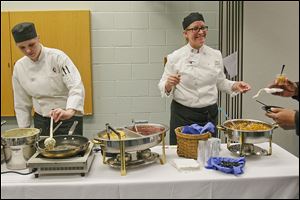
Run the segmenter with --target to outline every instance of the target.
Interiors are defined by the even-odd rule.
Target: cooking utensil
[[[226,120],[230,120],[233,126],[236,127],[237,127],[233,121],[232,121],[230,117],[229,119],[229,117],[225,111],[222,111],[224,110],[220,107],[218,107],[219,110],[222,114],[223,112],[224,117],[225,115]]]
[[[53,118],[51,115],[50,124],[50,137],[46,138],[44,142],[46,148],[49,149],[53,149],[56,143],[55,139],[53,137]]]
[[[72,135],[78,123],[78,121],[74,121],[74,122],[68,133],[68,135],[60,135],[52,137],[56,140],[56,145],[53,149],[49,149],[45,148],[44,141],[45,140],[41,140],[37,142],[36,141],[36,145],[38,150],[44,157],[51,158],[65,158],[69,157],[74,156],[80,153],[85,152],[89,145],[89,139],[85,137],[78,135]]]
[[[134,119],[132,119],[132,122],[134,126],[135,130],[135,132],[138,132],[138,130]]]
[[[106,123],[106,134],[107,134],[109,141],[110,139],[110,131],[109,130],[113,131],[116,135],[117,134],[119,140],[121,140],[121,134],[116,130],[109,125],[109,123]]]
[[[270,109],[273,108],[281,108],[283,107],[275,106],[267,105],[260,101],[256,100],[257,102],[263,105],[265,105],[261,108],[267,112],[274,112]]]
[[[132,118],[132,122],[134,126],[135,130],[135,132],[139,133],[137,132],[139,132],[137,128],[136,124],[140,124],[147,123],[149,122],[146,120],[140,120],[136,121],[133,119]],[[178,74],[178,71],[177,72]]]
[[[53,130],[53,135],[55,132],[60,126],[63,122],[61,121]]]

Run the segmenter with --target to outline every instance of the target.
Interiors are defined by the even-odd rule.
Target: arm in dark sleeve
[[[295,82],[297,86],[298,91],[297,95],[296,95],[291,98],[298,100],[299,102],[299,82]]]
[[[296,129],[296,133],[299,137],[299,111],[296,111],[295,117]]]

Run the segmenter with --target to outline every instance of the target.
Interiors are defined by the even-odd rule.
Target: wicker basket
[[[211,133],[209,132],[203,134],[197,135],[199,134],[185,134],[181,132],[182,128],[183,127],[179,127],[175,129],[175,131],[177,139],[177,155],[181,157],[197,159],[198,149],[198,141],[201,140],[206,140],[211,137]]]

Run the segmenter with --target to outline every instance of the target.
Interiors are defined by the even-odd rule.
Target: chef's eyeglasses
[[[195,27],[188,29],[186,29],[186,31],[190,31],[191,30],[193,32],[199,32],[200,30],[205,31],[209,30],[208,29],[208,26],[203,26],[199,27]]]

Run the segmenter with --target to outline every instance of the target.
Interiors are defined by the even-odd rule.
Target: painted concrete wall
[[[1,11],[21,11],[28,10],[32,11],[49,10],[91,10],[92,60],[94,116],[89,116],[84,118],[84,135],[90,138],[94,137],[97,132],[104,129],[107,122],[116,127],[130,124],[132,119],[144,119],[154,123],[158,123],[169,124],[169,111],[170,99],[161,98],[157,85],[163,72],[163,57],[184,45],[185,41],[182,35],[182,19],[191,12],[202,12],[209,28],[209,32],[207,40],[207,44],[214,48],[218,48],[218,31],[219,5],[218,1],[209,2],[205,1],[105,1],[94,2],[92,1],[58,2],[36,2],[20,1],[16,2],[12,1],[6,2],[1,1]],[[16,128],[17,124],[15,118],[4,118],[9,122],[1,130],[5,129]]]
[[[263,111],[258,103],[251,98],[259,89],[267,86],[281,70],[281,67],[284,63],[286,66],[284,72],[290,80],[299,81],[299,2],[278,1],[274,2],[252,2],[244,1],[244,80],[252,84],[252,91],[244,95],[243,109],[245,118],[257,119],[273,123],[273,121],[265,116]],[[273,141],[289,151],[299,157],[299,137],[295,135],[295,130],[287,131],[280,128],[274,130]],[[267,104],[291,108],[299,110],[299,103],[291,98],[286,98],[265,94],[261,94],[258,99]]]

